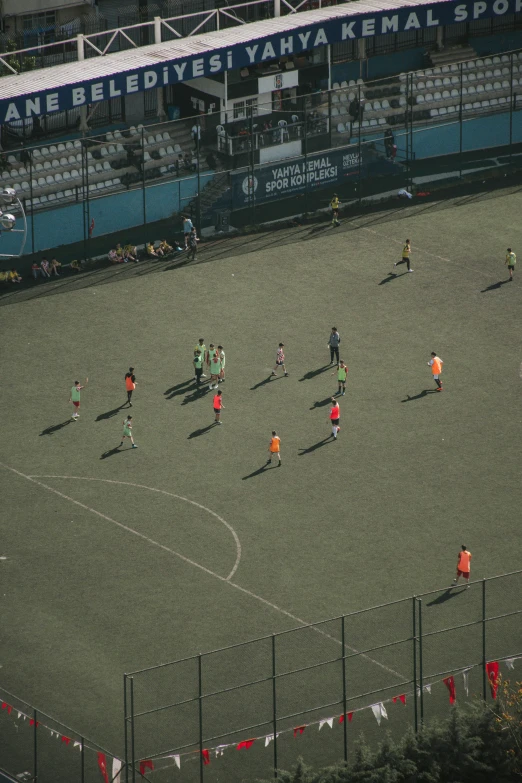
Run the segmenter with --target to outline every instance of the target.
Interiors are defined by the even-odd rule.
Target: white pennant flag
[[[172,757],[178,769],[180,769],[180,755],[178,754],[173,754]]]
[[[120,773],[122,768],[122,762],[117,758],[113,758],[112,773],[112,783],[121,783],[121,777]]]
[[[506,667],[510,670],[514,670],[514,664],[515,658],[511,658],[505,660]]]
[[[215,752],[216,757],[223,756],[224,750],[225,749],[229,746],[226,745],[220,745],[216,747]]]
[[[423,690],[431,695],[431,684],[427,684],[423,686]]]
[[[274,734],[270,734],[265,736],[265,747],[266,747],[274,740]],[[278,732],[275,736],[278,737],[279,735],[279,733]]]
[[[22,714],[21,712],[17,712],[17,717],[19,720]]]
[[[370,706],[376,719],[379,726],[382,718],[388,719],[387,713],[382,703],[378,703]]]
[[[333,718],[327,718],[329,719],[324,719],[320,720],[319,725],[319,732],[326,723],[330,728],[333,728]]]
[[[80,750],[81,751],[82,749],[82,745],[79,741],[75,741],[73,745],[73,749],[74,748],[78,747]]]
[[[469,672],[472,668],[468,668],[464,670],[463,669],[462,674],[464,683],[464,687],[466,694],[466,696],[469,696]]]

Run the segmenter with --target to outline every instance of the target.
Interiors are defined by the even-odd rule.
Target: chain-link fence
[[[80,109],[5,124],[2,129],[3,152],[0,156],[1,185],[14,187],[23,199],[30,229],[25,252],[33,253],[63,244],[83,243],[83,257],[89,258],[91,237],[122,232],[131,227],[163,221],[188,211],[198,228],[254,225],[277,218],[311,212],[328,206],[333,190],[338,193],[345,208],[395,197],[400,189],[404,197],[429,195],[441,189],[480,181],[503,182],[506,175],[517,174],[522,162],[522,120],[518,82],[522,82],[522,51],[366,82],[361,79],[301,95],[297,90],[276,91],[268,104],[249,99],[230,101],[226,113],[212,112],[167,122],[126,126],[124,97],[93,104],[86,110],[90,133],[63,135],[80,123]],[[144,93],[144,115],[157,110],[157,90]],[[42,141],[57,132],[62,122],[62,139]],[[92,129],[98,125],[113,128],[101,134]],[[167,104],[166,109],[179,113],[182,107]],[[176,99],[167,91],[167,101]]]
[[[23,783],[99,783],[101,771],[105,765],[110,781],[114,778],[112,771],[122,768],[123,763],[102,747],[38,709],[5,690],[0,688],[0,770],[4,770]]]
[[[157,783],[168,780],[174,767],[184,770],[183,781],[211,781],[233,773],[238,757],[235,750],[253,750],[241,756],[243,778],[277,775],[277,769],[290,765],[303,750],[297,741],[306,731],[306,758],[324,764],[348,758],[356,730],[373,736],[384,718],[392,730],[402,735],[409,724],[417,730],[425,719],[446,713],[449,695],[461,701],[473,695],[489,700],[493,683],[490,668],[505,660],[510,668],[522,653],[521,613],[522,571],[406,599],[219,650],[125,675],[125,722],[126,782],[139,780],[140,767]],[[327,724],[333,731],[316,731]]]

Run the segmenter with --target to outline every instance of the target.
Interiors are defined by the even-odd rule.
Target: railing
[[[376,607],[125,675],[125,715],[126,783],[137,781],[140,765],[146,762],[153,781],[167,780],[171,769],[188,765],[185,780],[204,782],[210,761],[209,780],[216,774],[227,777],[227,757],[231,765],[237,757],[228,751],[247,749],[257,742],[253,769],[249,767],[248,755],[243,755],[245,780],[259,776],[259,764],[271,765],[274,776],[301,752],[295,738],[307,730],[306,757],[329,763],[349,756],[354,731],[373,732],[376,722],[402,707],[395,724],[402,733],[409,724],[417,731],[425,720],[446,709],[449,689],[462,702],[470,692],[488,701],[495,686],[490,667],[506,660],[512,669],[516,658],[522,657],[519,615],[522,590],[522,570],[477,582],[415,596]],[[326,724],[337,727],[334,745],[316,730]]]

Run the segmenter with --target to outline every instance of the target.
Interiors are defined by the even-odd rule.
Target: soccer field
[[[512,190],[393,210],[355,218],[334,229],[327,223],[235,238],[201,247],[198,263],[181,267],[169,262],[95,271],[8,293],[0,298],[3,426],[1,443],[3,648],[0,686],[55,716],[113,752],[123,754],[123,673],[449,586],[461,543],[473,552],[472,578],[480,579],[520,568],[520,466],[522,366],[522,266],[509,284],[504,259],[508,245],[522,258],[521,192]],[[223,426],[213,426],[212,392],[195,389],[191,359],[199,336],[226,350]],[[247,761],[218,759],[204,771],[209,780],[237,781],[270,775],[270,751],[252,749]],[[334,324],[341,334],[341,357],[349,366],[346,396],[340,398],[342,432],[334,442],[328,420],[330,397],[338,389],[326,342]],[[410,677],[411,654],[374,655],[360,667],[357,694],[383,687],[383,666]],[[305,734],[280,755],[283,767],[299,755],[325,764],[343,755],[333,731],[309,754]],[[123,375],[133,365],[137,381],[131,412],[137,449],[118,449],[126,407]],[[503,624],[494,654],[505,655],[522,648],[520,624]],[[379,643],[381,629],[358,624],[349,635],[354,650]],[[381,622],[390,637],[407,637],[410,608]],[[468,603],[472,590],[451,601],[453,624],[476,618]],[[427,363],[433,350],[444,360],[444,391],[437,394]],[[283,466],[264,468],[272,429],[280,434]],[[77,422],[71,421],[70,386],[89,377]],[[289,377],[269,380],[278,342],[284,342]],[[402,265],[392,272],[407,237],[412,241],[412,275]],[[148,700],[159,705],[183,688],[171,681]],[[181,782],[196,780],[200,769],[196,763],[176,773]],[[321,691],[325,683],[303,680],[297,687]],[[223,732],[236,709],[222,710]],[[475,663],[480,647],[468,648]]]

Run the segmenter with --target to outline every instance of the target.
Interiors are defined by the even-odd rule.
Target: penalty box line
[[[164,545],[148,537],[136,530],[115,520],[99,511],[82,503],[37,479],[1,462],[0,466],[7,470],[32,483],[43,488],[85,510],[90,512],[110,523],[158,548],[171,554],[209,575],[268,607],[298,623],[303,627],[308,627],[315,632],[341,646],[342,642],[326,632],[270,601],[260,596],[198,563],[187,558]],[[374,659],[362,652],[361,657],[403,681],[407,679],[404,675]],[[345,648],[356,654],[360,653],[357,649],[345,643]]]

